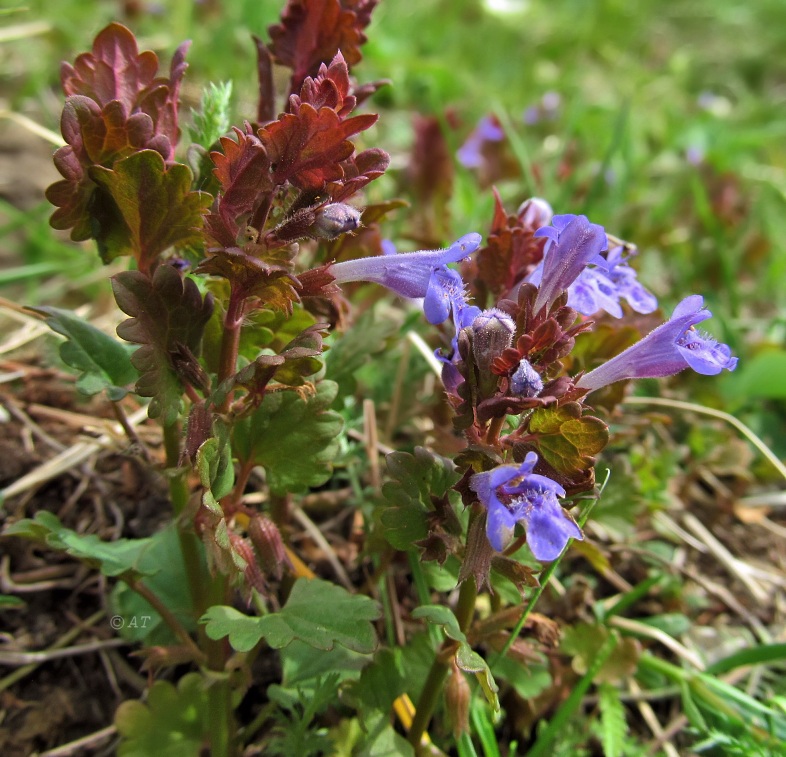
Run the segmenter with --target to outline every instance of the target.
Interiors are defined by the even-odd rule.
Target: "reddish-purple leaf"
[[[147,88],[153,81],[158,68],[158,57],[151,51],[139,53],[135,37],[131,31],[121,24],[112,23],[101,31],[94,40],[92,52],[79,55],[73,65],[64,62],[61,67],[61,82],[66,95],[85,95],[102,106],[114,100],[120,101],[129,115],[134,109],[139,93]]]
[[[271,54],[266,44],[258,37],[254,35],[253,39],[257,50],[257,68],[259,95],[257,111],[257,120],[259,124],[264,124],[275,119],[276,112],[275,99],[275,88],[273,76],[273,62]]]
[[[89,211],[89,203],[96,185],[87,176],[74,148],[69,144],[57,150],[53,159],[56,167],[64,179],[54,183],[46,189],[46,199],[57,207],[50,219],[50,225],[54,228],[60,230],[72,229],[71,238],[75,241],[84,241],[92,237],[92,226]]]
[[[343,178],[342,162],[352,154],[354,146],[347,138],[369,128],[377,121],[377,115],[361,115],[341,121],[337,113],[326,106],[318,111],[307,104],[302,104],[297,114],[283,114],[280,119],[259,130],[259,136],[267,151],[273,172],[273,180],[277,185],[288,181],[304,191],[321,190],[326,183]]]
[[[487,293],[493,296],[494,301],[505,296],[532,270],[542,257],[545,241],[533,236],[534,229],[524,224],[518,216],[507,214],[495,187],[494,191],[495,203],[494,215],[486,246],[480,249],[470,266],[474,269],[470,278],[475,280],[472,285],[476,287],[476,293],[481,303],[485,302]]]
[[[215,166],[214,173],[221,186],[217,213],[212,213],[208,221],[208,227],[211,234],[221,246],[234,246],[239,227],[238,222],[239,217],[251,213],[257,206],[263,197],[273,189],[270,161],[263,143],[254,135],[235,128],[236,141],[229,137],[222,137],[220,141],[223,152],[214,151],[210,154]]]
[[[67,145],[55,154],[55,165],[65,178],[47,190],[47,198],[58,207],[49,222],[57,229],[72,228],[72,239],[79,241],[95,236],[92,229],[100,227],[99,243],[109,232],[106,227],[108,215],[112,216],[112,200],[101,191],[94,197],[96,188],[88,171],[93,166],[112,167],[114,163],[144,149],[155,150],[171,163],[179,134],[177,115],[179,86],[186,68],[185,57],[189,42],[180,46],[173,57],[169,78],[157,77],[158,59],[153,52],[139,53],[134,35],[121,24],[111,24],[97,35],[91,52],[78,56],[73,66],[65,62],[61,69],[62,86],[68,96],[61,121],[61,130]],[[93,218],[94,209],[101,217]]]
[[[172,160],[174,156],[174,148],[179,143],[180,133],[178,121],[179,92],[183,77],[188,66],[184,58],[192,42],[186,41],[179,46],[173,55],[170,67],[170,75],[168,79],[161,77],[154,80],[149,88],[140,94],[138,105],[138,109],[145,113],[149,114],[153,121],[156,135],[166,139],[170,146],[170,154],[165,156],[168,160]]]
[[[390,157],[384,150],[373,148],[350,157],[341,163],[343,178],[338,181],[328,183],[325,190],[333,202],[344,202],[359,191],[369,183],[382,175],[389,165]]]
[[[342,117],[349,115],[356,105],[356,98],[350,93],[351,87],[347,65],[342,54],[338,52],[331,62],[329,68],[325,63],[321,64],[316,78],[308,77],[304,80],[299,95],[291,95],[289,102],[291,112],[297,113],[304,102],[318,110],[323,107],[328,107],[334,110]]]
[[[92,52],[79,55],[73,65],[63,63],[61,69],[61,82],[66,95],[80,95],[91,99],[102,109],[114,101],[126,118],[136,113],[146,113],[152,121],[153,131],[161,139],[158,145],[145,145],[161,150],[166,160],[172,160],[179,137],[178,118],[178,99],[180,85],[187,66],[184,58],[191,42],[182,43],[173,56],[169,77],[155,77],[158,70],[158,58],[151,50],[139,53],[135,37],[131,31],[120,24],[113,23],[101,31],[95,39]]]
[[[281,18],[281,23],[269,27],[268,31],[271,39],[270,51],[277,62],[293,69],[290,92],[298,92],[306,76],[317,76],[320,64],[330,62],[340,49],[350,67],[361,60],[360,46],[367,40],[363,30],[369,24],[372,12],[378,0],[289,0]]]

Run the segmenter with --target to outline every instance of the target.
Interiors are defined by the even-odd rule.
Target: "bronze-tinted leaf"
[[[287,181],[305,191],[321,190],[327,182],[343,178],[342,162],[354,152],[354,145],[348,141],[349,137],[372,126],[377,121],[377,116],[368,114],[341,120],[335,111],[327,107],[317,110],[307,104],[303,104],[297,114],[284,114],[277,120],[260,129],[258,133],[270,159],[274,184],[282,184]]]
[[[148,412],[151,418],[161,417],[164,424],[172,423],[180,411],[180,401],[183,390],[183,381],[172,358],[183,345],[194,355],[198,355],[203,331],[213,309],[213,302],[210,294],[203,299],[195,283],[189,279],[184,279],[174,267],[160,264],[151,278],[140,271],[128,271],[117,274],[111,281],[118,306],[131,318],[118,325],[117,332],[123,339],[141,345],[132,357],[132,363],[141,373],[135,389],[141,396],[152,397]]]
[[[257,298],[259,307],[291,312],[293,302],[299,301],[299,282],[289,271],[289,266],[270,264],[261,259],[250,255],[238,248],[222,249],[201,263],[195,272],[223,277],[230,281],[243,298]]]
[[[151,50],[139,53],[136,40],[132,32],[121,24],[112,23],[101,31],[94,40],[92,52],[79,55],[73,65],[64,62],[61,67],[61,82],[66,95],[86,95],[101,106],[115,100],[123,104],[127,113],[131,113],[139,93],[147,88],[153,81],[158,68],[158,58]]]
[[[210,194],[191,191],[192,175],[188,167],[181,164],[166,166],[160,154],[152,150],[144,150],[116,163],[113,169],[96,166],[90,169],[90,176],[112,201],[102,208],[96,218],[99,228],[96,236],[102,256],[105,262],[122,255],[130,255],[136,258],[140,271],[148,271],[160,253],[172,246],[198,241],[203,213],[212,200]]]
[[[562,473],[567,474],[591,467],[594,461],[592,456],[597,454],[608,444],[608,426],[597,418],[581,414],[581,405],[572,401],[559,407],[542,407],[534,411],[529,422],[529,432],[537,437],[535,443],[541,455],[553,468]]]
[[[293,70],[290,93],[298,92],[307,76],[316,76],[321,64],[332,60],[340,49],[348,65],[355,65],[361,59],[360,46],[367,40],[363,30],[368,24],[377,0],[290,0],[282,14],[280,23],[269,27],[268,32],[272,41],[269,47],[276,62],[289,67]]]

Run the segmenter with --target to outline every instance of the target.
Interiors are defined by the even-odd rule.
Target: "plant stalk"
[[[445,647],[444,643],[437,651],[418,701],[408,737],[409,742],[415,747],[419,745],[443,690],[443,685],[449,671],[449,662],[442,659],[442,653]],[[474,614],[477,591],[474,579],[470,577],[462,583],[455,614],[462,632],[466,632]]]
[[[489,446],[497,446],[499,443],[499,435],[504,425],[507,416],[502,416],[497,418],[493,418],[490,423],[486,436],[486,441]]]
[[[178,520],[178,537],[189,583],[189,587],[196,616],[201,617],[207,608],[215,604],[225,604],[227,596],[227,578],[219,573],[209,581],[204,567],[192,521],[186,524],[182,516],[188,503],[189,493],[186,478],[186,470],[178,467],[180,456],[180,426],[176,423],[163,427],[167,466],[170,471],[169,482],[170,495],[175,515]],[[214,757],[231,757],[235,754],[234,737],[235,732],[230,683],[224,671],[227,652],[224,640],[213,641],[204,634],[204,627],[200,626],[199,645],[204,652],[208,668],[219,676],[208,688],[211,753]]]
[[[224,321],[224,325],[219,362],[218,381],[219,386],[224,381],[235,373],[239,346],[245,298],[239,292],[237,288],[233,286],[230,296]],[[233,392],[227,392],[224,402],[218,409],[223,413],[227,412],[230,406]]]
[[[178,467],[181,452],[180,443],[180,425],[175,423],[163,426],[163,438],[166,455],[166,464],[168,471],[168,480],[170,496],[176,521],[178,538],[188,580],[190,593],[195,610],[199,613],[203,612],[202,601],[202,587],[204,583],[204,576],[202,560],[196,536],[191,525],[183,522],[183,517],[189,498],[189,493],[186,478],[186,470]]]

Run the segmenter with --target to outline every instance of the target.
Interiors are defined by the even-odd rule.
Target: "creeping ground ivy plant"
[[[548,686],[557,630],[547,617],[530,612],[540,576],[572,543],[584,550],[582,525],[596,492],[594,466],[610,435],[602,414],[620,402],[622,380],[670,376],[688,368],[706,375],[736,368],[729,350],[696,327],[711,316],[699,295],[688,296],[643,338],[637,325],[656,318],[658,304],[629,263],[636,250],[581,214],[554,213],[546,201],[533,197],[511,215],[497,193],[489,232],[441,240],[443,248],[399,253],[384,236],[387,215],[406,204],[392,199],[371,203],[363,192],[390,167],[386,151],[365,145],[376,119],[366,104],[384,82],[359,84],[352,75],[377,0],[289,0],[267,43],[257,39],[258,109],[230,129],[228,85],[209,85],[184,145],[180,101],[189,43],[176,49],[167,73],[126,27],[113,23],[98,34],[91,51],[62,66],[64,144],[53,157],[62,179],[48,188],[52,225],[78,241],[93,240],[104,263],[126,257],[130,266],[110,279],[117,306],[126,316],[112,338],[65,310],[43,307],[36,311],[63,337],[62,360],[79,372],[77,387],[88,395],[104,391],[120,415],[135,395],[161,428],[163,452],[156,464],[169,487],[172,509],[169,526],[145,538],[108,542],[70,530],[48,511],[14,524],[6,531],[68,553],[114,580],[109,604],[120,617],[150,616],[151,623],[121,631],[141,647],[152,683],[142,699],[124,702],[115,715],[120,754],[328,754],[344,743],[342,754],[441,754],[467,731],[471,701],[499,711],[500,681],[533,698]],[[380,287],[418,304],[438,346],[429,362],[438,369],[446,440],[433,451],[401,435],[368,489],[345,423],[357,418],[351,372],[370,354],[395,345],[396,327],[368,314]],[[317,552],[332,557],[314,573],[292,533],[304,520],[304,496],[342,495],[354,506],[340,554],[316,531]],[[393,581],[393,567],[407,560],[416,591]],[[373,458],[378,452],[368,419],[363,441]]]

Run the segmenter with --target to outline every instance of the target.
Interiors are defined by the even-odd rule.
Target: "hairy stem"
[[[185,469],[177,467],[180,457],[180,424],[164,426],[164,444],[166,452],[167,466],[170,470],[169,485],[173,508],[178,521],[178,537],[189,583],[189,587],[196,616],[200,618],[207,608],[215,604],[225,604],[227,599],[227,578],[219,574],[209,581],[203,565],[196,534],[193,529],[193,522],[185,523],[182,517],[187,504],[189,495]],[[213,641],[205,635],[204,626],[200,626],[199,645],[204,652],[198,650],[200,660],[206,660],[209,669],[219,674],[218,680],[212,682],[208,690],[210,712],[211,754],[217,757],[230,757],[235,753],[234,740],[234,721],[231,703],[231,689],[229,680],[224,671],[225,663],[228,656],[224,640]],[[196,648],[194,643],[183,628],[184,638],[171,623],[165,614],[167,607],[159,608],[146,596],[179,638],[185,643],[185,637]]]
[[[443,685],[449,670],[449,662],[443,659],[444,644],[435,654],[435,658],[430,669],[425,683],[416,706],[416,710],[408,736],[409,741],[415,748],[419,745],[443,690]],[[474,613],[477,591],[474,579],[470,578],[462,583],[455,613],[460,628],[464,633],[471,622]]]
[[[489,446],[497,446],[499,443],[499,435],[505,423],[505,415],[497,418],[493,418],[490,423],[486,436],[486,441]]]
[[[224,321],[224,330],[222,339],[219,363],[218,385],[235,373],[243,317],[244,297],[238,292],[237,288],[233,287],[230,296]],[[222,405],[218,408],[220,412],[227,412],[231,403],[232,392],[228,392]]]
[[[211,754],[215,757],[230,757],[236,753],[236,728],[232,703],[232,690],[229,673],[225,668],[230,652],[226,639],[214,640],[206,639],[207,665],[209,669],[217,674],[208,690],[209,712],[209,723],[211,738]],[[229,598],[229,584],[228,577],[218,572],[212,579],[209,588],[208,606],[227,604]]]
[[[186,470],[178,467],[181,452],[180,443],[180,427],[178,423],[163,426],[163,436],[166,455],[166,464],[169,474],[168,478],[170,497],[177,522],[177,530],[180,547],[188,579],[193,606],[197,612],[202,612],[202,587],[204,583],[203,565],[197,538],[190,523],[183,523],[183,515],[188,502],[189,494],[186,478]]]

